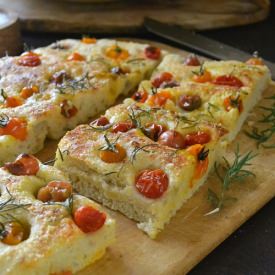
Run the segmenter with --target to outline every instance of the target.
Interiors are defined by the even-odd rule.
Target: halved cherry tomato
[[[184,65],[191,66],[200,66],[201,64],[197,56],[193,54],[189,55],[188,55],[185,60],[184,63]]]
[[[74,116],[77,114],[78,110],[71,102],[72,101],[64,100],[63,100],[60,105],[61,109],[61,113],[64,117],[69,118],[73,117]]]
[[[167,83],[169,82],[173,79],[173,75],[171,73],[167,72],[164,72],[154,78],[152,81],[152,85],[156,88],[159,88],[161,85],[162,84],[166,82]]]
[[[23,104],[23,100],[20,98],[16,96],[8,96],[7,98],[6,96],[5,102],[5,106],[8,107],[12,108],[15,107],[19,106]]]
[[[30,97],[34,94],[39,92],[39,88],[37,86],[33,85],[34,86],[29,86],[23,87],[20,93],[20,96],[25,99],[26,99]]]
[[[17,221],[10,221],[12,222],[5,223],[4,226],[3,232],[1,232],[1,234],[3,237],[2,242],[8,245],[16,245],[23,241],[25,239],[26,233],[25,229],[22,224]]]
[[[158,92],[156,94],[150,95],[147,101],[150,106],[154,106],[161,107],[165,105],[168,99],[173,99],[173,98],[170,92],[166,91],[162,91]]]
[[[139,193],[148,198],[152,199],[156,199],[161,197],[165,192],[168,189],[169,181],[167,174],[162,170],[160,169],[149,169],[141,172],[136,178],[135,182],[135,186]]]
[[[179,97],[179,101],[178,103],[181,108],[186,111],[192,111],[196,109],[200,108],[200,107],[202,103],[201,97],[198,95],[182,95]]]
[[[40,60],[39,55],[33,52],[29,51],[24,53],[18,58],[17,63],[18,65],[23,66],[32,67],[39,66],[41,63],[41,58]]]
[[[233,96],[230,96],[224,99],[224,106],[226,111],[228,112],[233,108],[237,108],[239,111],[240,114],[243,110],[243,104],[242,100],[238,97],[234,98]]]
[[[144,52],[146,57],[150,59],[157,60],[160,58],[161,54],[161,50],[159,48],[152,46],[148,46],[146,47]]]
[[[197,132],[190,133],[185,136],[185,145],[186,147],[197,144],[204,144],[208,143],[211,139],[210,133],[202,131],[199,131]]]
[[[143,128],[143,132],[146,136],[155,141],[157,141],[159,137],[166,129],[165,127],[159,124],[151,123],[144,126],[146,127]]]
[[[9,162],[5,164],[4,163],[4,168],[10,173],[17,176],[21,176],[28,175],[26,176],[32,175],[36,175],[39,170],[39,163],[37,159],[31,155],[25,154],[20,154],[14,162]]]
[[[91,124],[95,126],[105,126],[111,123],[109,121],[105,116],[101,116],[101,117],[93,121]]]
[[[82,206],[76,210],[73,215],[76,225],[85,233],[89,233],[94,232],[100,229],[104,224],[107,218],[105,213],[101,212],[95,208],[91,206]]]
[[[10,135],[22,141],[26,139],[27,135],[27,123],[24,119],[18,118],[10,118],[7,123],[7,124],[1,127],[0,128],[0,136],[3,135]]]
[[[203,70],[202,73],[194,74],[193,79],[195,82],[202,83],[210,82],[212,80],[212,76],[210,72],[206,70]]]
[[[186,147],[185,144],[185,139],[183,135],[176,131],[172,130],[168,130],[168,131],[163,132],[160,136],[158,140],[159,143],[176,149],[182,149]]]
[[[144,103],[147,99],[148,97],[148,93],[145,91],[138,91],[134,93],[132,97],[132,99],[133,99],[138,102]]]
[[[264,63],[262,59],[262,58],[257,57],[253,57],[251,58],[246,61],[246,64],[251,65],[264,65]]]
[[[119,61],[120,60],[124,60],[128,58],[129,56],[129,52],[125,49],[124,49],[117,45],[113,45],[109,47],[108,47],[105,52],[106,56],[108,57]]]
[[[37,199],[42,201],[43,202],[47,202],[51,201],[56,202],[64,202],[68,198],[71,196],[73,190],[71,184],[67,182],[59,181],[51,181],[44,187],[40,188],[37,195]]]
[[[107,163],[114,163],[121,162],[126,156],[126,152],[124,148],[120,145],[119,144],[115,144],[115,150],[117,151],[105,150],[100,151],[100,156],[101,160]]]
[[[215,78],[212,82],[213,84],[220,85],[231,86],[240,88],[240,87],[244,86],[244,85],[241,80],[236,77],[232,75],[223,75]]]
[[[122,132],[126,132],[135,127],[133,123],[130,121],[126,121],[124,122],[119,122],[115,124],[114,125],[112,131],[114,133]]]
[[[77,52],[72,53],[70,56],[67,57],[67,61],[85,61],[85,57]]]
[[[83,37],[81,40],[82,43],[89,44],[94,44],[98,41],[97,40],[96,38],[87,37]]]
[[[58,85],[59,83],[59,85],[63,83],[66,80],[70,79],[70,77],[65,70],[61,70],[61,71],[56,72],[52,75],[51,80],[54,83]]]

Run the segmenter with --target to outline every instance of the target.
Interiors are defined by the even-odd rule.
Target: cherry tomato
[[[70,77],[66,72],[65,70],[61,70],[61,71],[56,72],[52,75],[51,80],[54,83],[58,85],[62,84],[64,81],[70,79]]]
[[[211,139],[210,133],[202,131],[199,131],[197,132],[190,133],[185,136],[185,145],[186,147],[197,144],[204,144],[208,143]]]
[[[135,186],[139,193],[148,198],[152,199],[156,199],[161,197],[165,192],[168,189],[169,181],[167,174],[162,170],[160,169],[149,169],[141,172],[136,178],[135,182]]]
[[[239,97],[235,98],[231,96],[230,96],[224,99],[224,106],[226,111],[228,112],[233,108],[237,108],[240,113],[243,111],[243,103],[241,99]]]
[[[160,136],[158,140],[159,143],[176,149],[181,149],[185,148],[185,137],[176,131],[170,130],[167,131],[163,132]]]
[[[125,121],[127,122],[119,122],[115,124],[114,125],[112,131],[114,133],[122,132],[126,132],[135,127],[133,123],[129,121]]]
[[[181,108],[186,111],[192,111],[196,109],[200,108],[200,107],[202,103],[201,97],[198,95],[181,95],[179,98],[179,103],[178,103]]]
[[[29,98],[30,97],[34,94],[39,92],[39,88],[37,86],[33,85],[34,86],[24,87],[23,87],[20,93],[20,96],[25,99]]]
[[[152,81],[152,85],[156,88],[159,88],[161,85],[162,84],[166,82],[166,83],[171,81],[173,79],[173,75],[171,73],[167,72],[164,72],[154,78]]]
[[[138,91],[134,93],[132,97],[132,99],[133,99],[138,102],[144,103],[147,99],[148,97],[148,93],[145,91]]]
[[[161,91],[157,93],[149,96],[148,101],[147,101],[150,106],[154,106],[161,107],[165,105],[168,99],[172,99],[173,98],[170,92],[166,91]]]
[[[148,124],[143,128],[143,132],[146,136],[155,141],[157,141],[159,137],[166,129],[165,127],[159,124],[151,123],[152,124]]]
[[[40,61],[39,55],[33,52],[29,51],[29,52],[24,53],[18,58],[17,63],[18,65],[23,66],[32,67],[39,66],[41,63],[41,59]]]
[[[251,58],[246,61],[246,64],[251,65],[264,65],[264,63],[262,59],[262,58],[257,57],[253,57]]]
[[[68,198],[71,196],[73,190],[71,184],[67,182],[59,181],[53,181],[48,183],[45,187],[40,188],[37,195],[37,199],[42,201],[45,202],[53,201],[54,202],[64,202]]]
[[[118,61],[127,59],[129,56],[129,52],[125,49],[124,49],[117,45],[113,45],[109,47],[108,47],[105,52],[106,56],[112,59],[118,60]]]
[[[81,206],[81,207],[77,209],[74,213],[74,220],[77,226],[85,233],[89,233],[94,232],[100,229],[104,224],[107,218],[105,213],[101,212],[95,208],[91,206]]]
[[[159,48],[152,46],[148,46],[146,47],[144,52],[146,57],[149,59],[158,60],[160,58],[161,54],[161,50]]]
[[[24,119],[18,118],[10,118],[7,123],[7,124],[1,127],[0,128],[0,136],[3,135],[10,135],[17,139],[21,140],[22,141],[26,139],[27,135],[27,123]]]
[[[82,55],[76,52],[73,53],[67,57],[67,61],[85,61],[85,57]]]
[[[210,72],[206,70],[203,70],[203,72],[198,74],[195,74],[193,77],[193,79],[195,82],[202,83],[210,82],[212,80],[212,76]]]
[[[201,64],[197,56],[193,54],[189,55],[188,55],[185,60],[184,63],[184,65],[191,66],[200,66]]]
[[[67,100],[63,100],[60,105],[61,109],[61,113],[64,117],[69,118],[70,118],[76,115],[78,111],[78,110],[71,102]]]
[[[124,148],[121,145],[117,144],[115,146],[116,151],[106,150],[104,150],[100,151],[100,156],[101,160],[107,163],[114,163],[121,162],[126,156],[126,152]]]
[[[4,163],[4,168],[10,173],[17,176],[21,176],[28,175],[26,176],[32,175],[36,175],[39,170],[39,163],[37,159],[31,155],[25,154],[20,154],[14,162],[9,162],[5,164]]]
[[[234,76],[230,75],[221,75],[223,76],[219,76],[212,81],[213,84],[220,85],[231,86],[240,88],[240,87],[244,86],[244,85],[241,80]]]
[[[109,121],[105,116],[101,116],[101,117],[93,121],[91,124],[95,126],[105,126],[111,123]]]
[[[23,103],[22,99],[18,98],[20,97],[14,96],[10,96],[6,98],[5,101],[5,106],[8,107],[12,108],[15,107],[22,105]]]
[[[89,44],[94,44],[98,41],[97,40],[96,38],[87,37],[83,37],[81,40],[82,43]]]
[[[26,233],[24,228],[22,224],[17,221],[10,221],[12,222],[5,223],[4,226],[3,232],[0,233],[4,236],[3,237],[2,242],[8,245],[16,245],[23,241],[25,238]]]

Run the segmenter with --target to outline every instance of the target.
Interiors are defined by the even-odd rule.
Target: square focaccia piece
[[[101,257],[108,246],[114,242],[115,236],[115,222],[98,204],[84,197],[73,193],[72,186],[64,175],[55,168],[41,164],[37,159],[30,155],[25,154],[19,156],[15,162],[5,164],[0,170],[1,181],[0,214],[0,261],[2,273],[11,275],[20,274],[24,275],[31,274],[72,274],[82,269]]]
[[[0,71],[1,75],[0,84],[1,93],[0,113],[2,120],[0,131],[0,148],[10,147],[9,152],[1,152],[0,162],[12,160],[21,152],[34,153],[43,147],[45,137],[57,139],[61,137],[68,129],[72,129],[77,125],[86,121],[113,104],[120,95],[125,95],[134,89],[141,80],[150,77],[152,71],[162,58],[163,53],[159,49],[143,44],[102,39],[98,41],[94,40],[90,43],[74,40],[68,40],[60,41],[52,45],[25,53],[18,57],[5,57],[0,60]],[[15,119],[25,120],[20,127],[13,127]],[[23,134],[17,133],[22,127],[25,129]]]
[[[220,127],[209,123],[201,123],[193,127],[183,118],[172,112],[162,109],[152,109],[142,104],[136,104],[132,99],[127,99],[124,103],[111,108],[101,117],[90,124],[79,126],[65,135],[59,144],[59,150],[67,152],[62,158],[58,153],[55,166],[68,174],[73,183],[75,188],[79,193],[92,198],[138,222],[137,226],[148,234],[151,238],[155,238],[185,201],[202,185],[220,152],[221,148],[219,141],[223,132]]]

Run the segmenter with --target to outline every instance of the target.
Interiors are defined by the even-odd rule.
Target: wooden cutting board
[[[30,31],[65,32],[73,33],[74,32],[86,33],[90,32],[95,33],[130,33],[139,31],[144,32],[143,26],[144,17],[150,17],[163,22],[175,24],[194,29],[208,29],[248,24],[260,21],[267,17],[269,12],[270,4],[269,0],[195,0],[152,0],[148,1],[144,0],[136,1],[119,0],[108,3],[93,3],[88,1],[66,0],[61,1],[53,0],[0,0],[0,7],[5,8],[17,13],[20,19],[22,29]]]
[[[117,222],[117,242],[109,248],[103,258],[79,273],[79,275],[104,275],[108,274],[119,275],[158,275],[185,274],[231,234],[264,205],[275,196],[275,171],[274,166],[275,150],[257,149],[254,141],[247,137],[242,130],[235,140],[234,144],[229,147],[226,158],[231,159],[238,142],[242,153],[252,150],[259,154],[253,161],[250,169],[256,174],[256,178],[249,178],[246,182],[234,184],[227,195],[238,199],[229,204],[219,213],[209,216],[204,215],[212,209],[207,199],[207,189],[210,187],[216,190],[219,186],[214,173],[210,174],[206,184],[178,211],[176,215],[160,234],[156,240],[152,240],[136,227],[135,222],[130,220],[118,213],[108,210]],[[53,159],[57,141],[48,141],[44,150],[36,155],[43,161]],[[146,42],[186,56],[187,52],[154,42],[138,40],[140,42]],[[249,123],[259,120],[260,110],[256,107],[248,119]],[[262,98],[275,94],[275,82],[267,89]],[[264,99],[257,106],[271,104],[268,100]],[[248,127],[244,125],[243,129]]]

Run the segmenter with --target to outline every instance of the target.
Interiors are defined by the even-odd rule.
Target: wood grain
[[[211,216],[204,215],[212,209],[207,200],[207,189],[210,187],[217,191],[219,187],[215,173],[211,174],[206,183],[177,213],[156,240],[152,240],[137,228],[135,222],[128,219],[119,213],[106,209],[117,221],[117,242],[109,248],[104,257],[93,265],[80,272],[79,275],[87,275],[91,274],[100,275],[112,274],[117,275],[145,275],[149,274],[160,275],[183,274],[189,271],[256,212],[275,196],[275,167],[274,162],[275,150],[257,149],[254,141],[247,137],[242,130],[237,137],[234,143],[228,149],[226,157],[230,160],[238,142],[243,153],[252,150],[258,153],[250,169],[256,174],[256,178],[249,178],[246,182],[234,184],[227,195],[238,199],[228,204],[221,212]],[[44,161],[53,158],[57,143],[56,141],[48,141],[44,150],[36,155]],[[158,43],[149,41],[137,40],[141,42],[149,43],[186,56],[187,52]],[[260,109],[256,107],[246,121],[257,121],[260,115]],[[275,82],[264,93],[263,98],[275,94]],[[257,105],[269,105],[268,100],[264,99]],[[244,129],[248,127],[246,122]],[[271,141],[275,144],[275,138]]]

